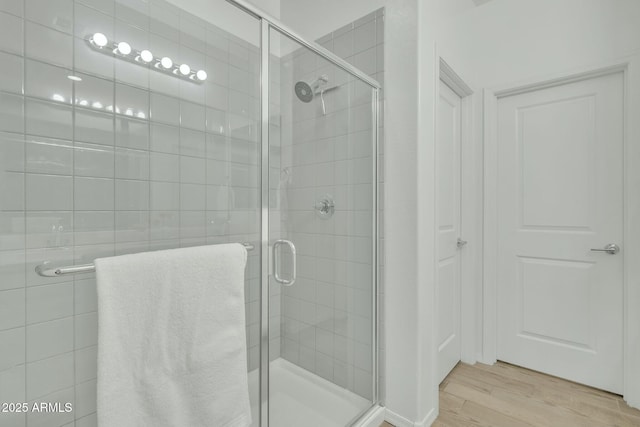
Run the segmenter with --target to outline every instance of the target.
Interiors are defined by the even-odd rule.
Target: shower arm
[[[319,91],[314,93],[314,97],[315,96],[319,94],[320,95],[322,108],[323,115],[326,115],[326,108],[324,96],[325,93],[334,90],[338,88],[340,86],[335,86],[328,88],[319,90]]]
[[[327,92],[329,92],[335,90],[339,88],[339,86],[334,86],[324,89],[316,89],[316,92],[315,90],[314,95],[322,95]]]

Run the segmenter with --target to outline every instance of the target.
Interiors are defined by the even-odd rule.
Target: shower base
[[[270,426],[275,427],[342,427],[348,425],[353,419],[371,406],[371,402],[351,392],[305,370],[279,357],[270,363]],[[249,372],[249,386],[252,411],[253,427],[257,427],[259,423],[259,401],[258,397],[259,383],[259,370]]]

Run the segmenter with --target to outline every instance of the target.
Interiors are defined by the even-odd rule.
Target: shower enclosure
[[[71,404],[70,412],[0,412],[0,426],[96,426],[96,384],[97,306],[95,275],[91,270],[72,270],[62,275],[51,273],[62,267],[91,264],[94,258],[161,249],[231,242],[245,242],[250,249],[245,277],[246,319],[249,383],[254,426],[344,426],[356,423],[377,406],[377,197],[378,83],[340,58],[301,37],[247,3],[239,1],[153,0],[18,0],[0,3],[0,224],[0,402]]]

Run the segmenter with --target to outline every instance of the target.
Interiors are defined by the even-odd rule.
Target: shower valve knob
[[[314,209],[321,218],[326,219],[330,218],[333,214],[335,210],[335,204],[333,200],[330,196],[326,196],[320,200],[314,205]]]

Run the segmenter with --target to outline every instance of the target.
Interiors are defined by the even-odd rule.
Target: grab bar
[[[58,267],[53,267],[47,262],[46,262],[35,267],[35,272],[39,275],[43,277],[56,277],[70,274],[87,273],[95,271],[95,266],[93,263],[89,264],[78,265]],[[254,245],[249,243],[241,243],[248,251],[254,250]]]

